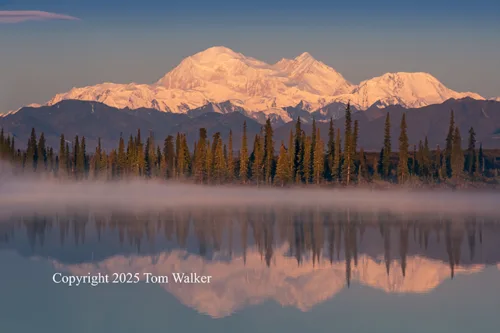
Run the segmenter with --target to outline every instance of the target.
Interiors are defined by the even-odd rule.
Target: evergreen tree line
[[[401,118],[398,154],[393,153],[391,145],[391,126],[390,113],[386,115],[383,146],[379,154],[369,160],[362,147],[358,147],[359,126],[357,121],[352,121],[349,104],[345,112],[343,138],[339,128],[335,128],[333,120],[329,121],[328,142],[323,142],[320,131],[313,119],[311,135],[306,135],[299,117],[294,130],[290,131],[288,143],[282,142],[277,153],[274,148],[273,129],[269,118],[260,133],[253,138],[253,145],[247,135],[247,128],[244,122],[240,147],[233,147],[233,135],[230,131],[227,145],[222,139],[219,131],[210,138],[205,128],[201,128],[193,150],[189,150],[185,134],[178,132],[175,138],[170,135],[161,142],[156,142],[153,133],[143,140],[140,130],[126,140],[121,134],[117,148],[107,152],[102,148],[100,138],[94,152],[87,152],[85,137],[77,136],[70,142],[61,133],[58,153],[46,145],[44,132],[38,138],[33,128],[25,150],[15,149],[14,137],[0,133],[0,159],[12,161],[18,172],[33,172],[49,174],[55,177],[80,180],[87,179],[120,179],[134,177],[187,180],[205,184],[215,184],[232,183],[277,185],[282,186],[289,184],[324,184],[329,183],[348,185],[383,180],[401,184],[416,180],[433,183],[440,183],[449,180],[485,181],[485,177],[498,177],[498,172],[493,163],[487,163],[481,144],[477,147],[475,130],[470,127],[467,150],[462,150],[460,129],[455,124],[453,110],[450,115],[450,123],[445,147],[431,150],[426,137],[411,148],[408,141],[406,115]]]

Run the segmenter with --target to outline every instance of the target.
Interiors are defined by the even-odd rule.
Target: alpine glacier
[[[113,107],[122,108],[154,108],[164,112],[185,113],[189,110],[201,107],[209,103],[229,102],[237,107],[243,108],[250,116],[255,112],[273,115],[283,112],[282,108],[299,105],[311,113],[333,102],[349,102],[359,110],[364,110],[373,105],[383,106],[399,104],[405,107],[419,107],[443,102],[448,99],[470,97],[476,99],[485,99],[479,95],[471,92],[460,93],[449,89],[431,75],[426,73],[389,73],[362,82],[358,85],[353,85],[334,69],[315,59],[307,51],[294,59],[283,59],[274,64],[269,64],[218,45],[186,58],[176,67],[155,83],[150,85],[133,83],[125,84],[107,83],[72,89],[68,92],[56,95],[46,105],[52,105],[66,99],[98,101]]]

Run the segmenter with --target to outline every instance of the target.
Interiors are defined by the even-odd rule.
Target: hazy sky
[[[44,103],[57,93],[66,91],[75,86],[91,85],[107,81],[122,83],[152,83],[174,67],[185,57],[214,45],[223,45],[250,56],[272,63],[284,57],[292,58],[306,51],[337,70],[353,83],[389,72],[404,71],[429,71],[451,89],[477,92],[486,97],[500,96],[500,0],[421,0],[417,1],[367,0],[348,1],[292,0],[254,0],[250,1],[220,0],[0,0],[0,112],[5,112],[32,103]],[[27,10],[61,14],[75,17],[80,20],[70,20],[43,13],[12,13]]]

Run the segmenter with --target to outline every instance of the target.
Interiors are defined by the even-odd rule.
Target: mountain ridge
[[[448,99],[469,97],[480,100],[485,99],[477,94],[468,92],[462,93],[451,90],[430,74],[421,72],[415,73],[402,72],[388,73],[363,81],[357,85],[352,84],[333,68],[315,59],[310,53],[305,52],[293,59],[284,58],[274,64],[269,64],[222,46],[216,46],[197,53],[182,60],[179,65],[152,84],[129,84],[105,83],[72,89],[67,92],[55,95],[46,105],[53,105],[62,100],[69,99],[96,101],[118,108],[152,108],[162,111],[177,113],[184,113],[211,103],[220,103],[228,101],[236,107],[244,109],[250,116],[260,113],[277,115],[283,108],[301,106],[310,113],[315,112],[332,103],[351,103],[357,110],[365,110],[375,104],[382,106],[398,104],[407,107],[420,107],[443,102]]]

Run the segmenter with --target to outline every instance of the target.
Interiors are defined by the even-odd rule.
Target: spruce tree
[[[46,170],[47,168],[47,153],[46,142],[45,137],[43,131],[40,135],[38,142],[38,147],[37,145],[38,152],[39,166],[42,170]]]
[[[331,118],[329,124],[328,138],[327,149],[327,164],[328,168],[326,173],[328,181],[329,180],[333,180],[334,170],[335,148],[335,133],[333,121],[333,118]]]
[[[391,159],[390,161],[392,151],[391,148],[391,135],[390,131],[391,129],[390,116],[388,111],[387,113],[385,123],[384,135],[384,139],[383,162],[383,178],[385,179],[389,179],[390,174],[391,170]]]
[[[57,170],[58,168],[58,175],[61,176],[67,176],[67,170],[66,149],[65,151],[66,144],[64,134],[61,134],[60,137],[59,154]]]
[[[105,169],[102,165],[103,159],[102,152],[101,139],[99,136],[98,141],[98,143],[95,150],[93,163],[94,163],[93,169],[94,173],[94,179],[99,179],[102,175]]]
[[[443,174],[442,161],[442,157],[441,150],[439,145],[437,145],[436,150],[434,154],[433,165],[433,174],[437,181],[440,182],[444,179]]]
[[[354,123],[354,127],[352,137],[352,154],[353,166],[355,167],[357,163],[358,154],[357,154],[359,135],[359,124],[358,120],[355,120]],[[356,174],[357,172],[356,168],[354,172],[353,170],[353,174]]]
[[[144,176],[147,178],[151,178],[152,167],[150,154],[151,148],[150,149],[151,142],[148,138],[146,141],[146,145],[144,151]],[[120,159],[120,152],[118,152],[118,164],[121,165]],[[120,167],[120,173],[121,171],[121,166]],[[125,155],[123,151],[123,156]],[[119,141],[123,141],[122,139]]]
[[[427,180],[430,178],[432,169],[432,158],[428,142],[428,139],[426,135],[424,142],[422,158],[422,170],[424,178]]]
[[[47,161],[48,171],[54,174],[56,168],[55,165],[55,160],[54,151],[52,147],[50,147],[47,154]]]
[[[303,179],[306,184],[310,184],[312,172],[311,167],[312,163],[311,159],[312,153],[313,155],[314,150],[312,146],[312,138],[304,133],[303,136],[304,136],[303,141],[304,152],[303,169]]]
[[[134,168],[134,166],[137,162],[136,150],[135,145],[135,141],[132,135],[130,135],[129,138],[127,145],[126,154],[126,173],[129,174],[129,173],[133,174]]]
[[[210,148],[210,141],[207,141],[206,147],[206,156],[205,163],[206,177],[207,183],[211,183],[212,182],[213,172],[213,164],[214,158],[213,149]]]
[[[450,115],[450,120],[448,134],[446,138],[446,145],[444,153],[446,165],[446,167],[447,175],[446,173],[447,178],[451,178],[452,176],[452,159],[451,157],[453,149],[454,136],[455,128],[454,116],[454,112],[452,109]]]
[[[247,136],[247,129],[246,120],[243,125],[243,130],[241,148],[239,154],[239,160],[240,164],[239,169],[239,177],[242,183],[246,183],[248,179],[249,161],[248,151]]]
[[[283,142],[282,141],[281,145],[277,163],[276,172],[275,182],[280,185],[283,186],[288,183],[288,182],[290,178],[290,170],[291,172],[290,166],[289,157]]]
[[[126,166],[127,162],[127,158],[125,150],[125,145],[124,140],[122,135],[120,135],[118,150],[117,155],[116,169],[116,173],[118,177],[124,177],[125,175]],[[148,139],[147,145],[148,149],[148,159],[149,157],[150,151],[149,147],[150,143]],[[150,160],[147,162],[150,169],[149,172],[151,172],[151,167]]]
[[[86,140],[84,136],[83,136],[81,140],[78,159],[77,164],[79,169],[79,173],[83,178],[87,178],[88,164],[86,150]]]
[[[26,152],[26,160],[25,165],[33,171],[36,171],[38,162],[38,156],[37,139],[36,135],[35,130],[33,127],[32,129]]]
[[[464,156],[461,145],[461,137],[460,132],[458,126],[455,129],[453,136],[452,157],[451,155],[452,165],[452,174],[453,178],[457,180],[461,179],[463,173],[464,167]]]
[[[158,144],[157,148],[156,157],[156,177],[162,178],[165,179],[166,169],[166,162],[162,152],[162,150]]]
[[[73,175],[76,179],[80,179],[79,169],[78,167],[80,144],[78,135],[76,135],[73,143],[72,162],[72,169]]]
[[[478,161],[477,165],[479,170],[479,176],[484,176],[485,168],[485,160],[483,152],[482,143],[481,141],[478,153]]]
[[[263,153],[262,155],[263,150],[261,146],[261,138],[257,133],[254,140],[254,143],[252,155],[252,179],[259,185],[263,175]]]
[[[138,128],[136,139],[135,137],[136,143],[136,150],[135,154],[136,158],[136,163],[134,166],[134,174],[137,176],[143,176],[144,174],[145,162],[144,149],[144,145],[142,141],[140,128],[139,130]]]
[[[184,167],[183,172],[186,176],[190,176],[191,174],[192,166],[192,162],[187,140],[186,134],[181,135],[181,146],[184,152]]]
[[[358,181],[363,182],[365,182],[369,180],[368,167],[365,153],[363,148],[361,147],[359,151],[358,157],[359,161],[358,175],[359,175]]]
[[[342,167],[342,180],[345,185],[349,185],[352,179],[352,175],[354,170],[353,157],[353,152],[352,123],[350,105],[348,102],[345,113],[345,122],[344,145],[344,159]]]
[[[294,153],[295,154],[294,161],[294,166],[292,174],[292,177],[296,179],[300,179],[302,176],[302,172],[303,158],[304,154],[302,144],[302,137],[301,120],[299,116],[298,118],[295,127]]]
[[[314,176],[313,178],[315,183],[318,184],[322,181],[324,173],[325,160],[324,149],[324,144],[321,138],[320,133],[320,129],[318,128],[316,133],[315,140],[313,164],[313,172]]]
[[[407,113],[403,113],[400,128],[401,130],[399,138],[399,150],[398,173],[398,183],[404,183],[408,180],[409,176],[408,163],[408,157],[409,151],[408,153],[409,146],[407,133],[406,114]]]
[[[176,146],[176,174],[177,178],[184,178],[185,162],[186,161],[184,147],[182,143],[183,139],[180,133],[178,133],[177,132],[175,148]],[[204,170],[205,166],[203,166],[202,170]],[[200,180],[203,181],[203,178]]]
[[[166,161],[166,172],[165,176],[168,180],[174,177],[175,152],[173,138],[174,140],[173,136],[169,135],[165,140],[164,143],[164,149],[163,154]]]
[[[341,172],[342,153],[341,146],[341,140],[340,129],[337,128],[337,132],[335,142],[335,150],[334,148],[335,155],[333,163],[332,178],[333,182],[337,182],[340,180]]]
[[[315,117],[313,116],[312,128],[311,135],[311,151],[309,159],[310,163],[309,169],[311,170],[311,173],[313,177],[314,175],[313,173],[314,167],[314,156],[316,144],[316,139],[317,141],[316,134],[317,129]],[[311,179],[313,178],[312,176],[311,178]]]
[[[207,154],[207,132],[205,128],[200,128],[199,133],[199,137],[196,148],[197,150],[195,154],[196,156],[195,165],[194,170],[195,168],[196,178],[198,182],[203,183],[203,181],[207,179],[207,160],[206,162]]]
[[[264,179],[267,184],[272,184],[272,176],[274,157],[274,151],[273,130],[270,118],[268,118],[266,122],[265,128],[264,145],[263,149],[264,151]]]
[[[214,168],[214,178],[218,184],[220,184],[225,181],[226,167],[226,161],[223,150],[223,145],[221,137],[219,131],[213,135],[214,142],[213,143],[214,147],[213,152],[214,164],[213,162]]]
[[[66,143],[65,154],[66,154],[65,159],[66,163],[64,166],[65,171],[66,169],[66,174],[69,175],[73,171],[72,166],[73,168],[73,163],[71,157],[71,153],[69,145],[69,143]]]
[[[467,152],[466,163],[465,167],[467,172],[468,172],[469,177],[473,178],[473,176],[476,171],[476,164],[477,160],[476,155],[476,135],[474,130],[472,126],[469,131],[468,147]]]
[[[287,153],[287,155],[289,159],[289,177],[290,179],[293,172],[295,164],[295,157],[294,146],[295,148],[294,141],[294,134],[292,129],[291,128],[289,135],[288,147],[286,147]]]
[[[227,174],[228,180],[229,182],[233,182],[235,175],[235,166],[233,152],[234,148],[233,147],[233,137],[232,130],[230,130],[229,135],[228,142],[227,163]]]

